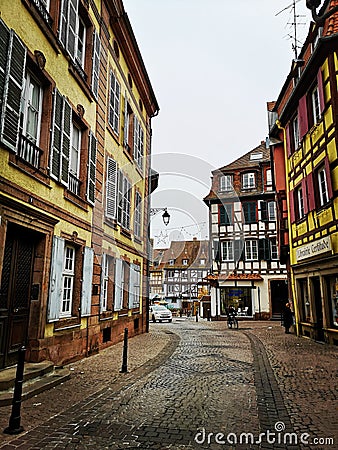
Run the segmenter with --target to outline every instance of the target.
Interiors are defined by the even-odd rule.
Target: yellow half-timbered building
[[[271,144],[277,151],[280,141],[284,142],[285,165],[288,208],[288,232],[290,273],[291,283],[290,298],[293,302],[298,334],[334,344],[338,344],[338,172],[337,144],[338,134],[337,128],[338,108],[337,82],[338,78],[338,13],[331,10],[338,5],[338,1],[325,1],[320,11],[314,15],[306,41],[297,59],[293,61],[292,69],[271,112],[278,120],[270,131],[270,136],[275,138],[276,144]]]
[[[147,236],[150,192],[157,185],[151,176],[150,159],[151,118],[158,113],[158,105],[128,17],[121,1],[103,0],[2,0],[0,7],[0,369],[15,364],[18,349],[25,344],[27,361],[38,362],[45,359],[61,364],[89,355],[123,338],[123,329],[128,328],[130,336],[144,332],[147,326],[147,297],[148,251]]]

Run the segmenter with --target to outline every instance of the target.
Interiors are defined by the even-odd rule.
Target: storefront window
[[[226,315],[229,307],[234,307],[237,311],[238,316],[252,316],[252,289],[245,287],[228,287],[224,288],[221,288],[221,315]]]
[[[338,328],[338,276],[336,277],[329,277],[328,280],[328,285],[329,305],[331,316],[331,323],[333,327]]]
[[[301,313],[301,320],[304,322],[309,322],[311,321],[310,310],[310,304],[307,285],[307,279],[303,279],[299,280],[299,286]]]

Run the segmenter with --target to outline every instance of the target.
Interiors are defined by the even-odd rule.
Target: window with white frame
[[[144,133],[141,125],[139,121],[135,115],[134,117],[134,143],[133,141],[134,147],[134,159],[139,167],[142,168],[144,151]]]
[[[267,186],[271,186],[272,184],[272,173],[271,169],[267,169],[266,172],[266,184]]]
[[[226,241],[222,242],[222,260],[225,261],[233,261],[234,259],[234,250],[233,241]]]
[[[108,295],[109,273],[109,260],[108,256],[105,254],[103,255],[102,268],[102,276],[101,287],[102,291],[101,296],[101,310],[103,311],[107,311]]]
[[[130,267],[130,275],[129,292],[129,296],[128,305],[129,309],[136,308],[138,308],[140,304],[140,266],[135,264],[131,264]]]
[[[319,122],[321,118],[320,103],[319,96],[319,92],[317,84],[316,87],[312,90],[311,97],[312,110],[313,118],[313,123],[315,124]]]
[[[65,245],[64,252],[64,260],[62,282],[63,289],[62,292],[62,299],[61,304],[60,317],[64,317],[71,316],[72,308],[73,289],[74,285],[75,267],[75,248],[69,245]]]
[[[245,189],[250,189],[255,187],[255,173],[251,172],[249,173],[244,173],[242,176],[242,188]]]
[[[276,219],[276,210],[275,201],[270,201],[268,202],[267,203],[267,207],[268,217],[269,221],[275,221]]]
[[[118,135],[119,133],[120,109],[120,85],[115,76],[111,70],[110,77],[110,97],[109,102],[108,121],[114,132]]]
[[[169,261],[169,265],[172,266],[174,265],[175,261],[174,259],[170,259]]]
[[[258,251],[257,240],[246,240],[245,243],[245,256],[246,260],[258,260]]]
[[[128,230],[130,229],[130,206],[131,188],[131,184],[127,178],[120,169],[118,176],[118,185],[117,208],[117,222],[124,228]]]
[[[318,180],[319,194],[320,206],[322,206],[329,202],[329,197],[327,183],[327,179],[326,175],[325,166],[318,171]]]
[[[182,262],[184,266],[187,266],[188,264],[188,259],[183,259]]]
[[[296,190],[297,211],[297,217],[298,219],[302,219],[305,215],[304,208],[304,199],[303,195],[304,195],[302,187],[298,187]]]
[[[223,175],[221,176],[220,177],[220,191],[230,191],[233,189],[232,182],[232,175]]]
[[[136,190],[135,197],[135,202],[134,221],[134,233],[136,237],[140,237],[141,235],[141,228],[142,208],[141,210],[142,203],[142,199],[141,194],[137,191]]]
[[[79,176],[80,155],[81,139],[81,132],[77,126],[76,127],[74,123],[72,125],[72,140],[70,156],[70,165],[69,167],[70,173],[77,177]]]
[[[39,146],[41,124],[42,104],[42,100],[43,92],[41,86],[30,73],[27,73],[24,91],[22,98],[21,111],[22,133],[26,138],[37,146]]]
[[[278,250],[277,241],[276,237],[272,237],[271,239],[270,237],[270,241],[271,259],[273,260],[277,260],[278,258]]]
[[[182,270],[181,274],[182,278],[187,279],[188,277],[188,271],[186,270]]]
[[[296,149],[299,147],[300,143],[299,125],[298,122],[298,116],[296,115],[293,120],[292,123],[292,134],[294,149]]]
[[[81,17],[79,9],[79,0],[62,0],[61,7],[59,34],[59,39],[73,60],[82,68],[84,67],[86,38],[86,27]]]

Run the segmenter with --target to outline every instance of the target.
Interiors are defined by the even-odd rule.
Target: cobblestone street
[[[337,349],[292,335],[286,335],[278,322],[240,322],[240,330],[227,330],[226,323],[182,318],[174,320],[171,324],[150,324],[150,333],[129,340],[128,374],[120,374],[122,344],[115,345],[96,356],[71,364],[72,378],[65,383],[24,402],[22,406],[22,424],[26,431],[18,436],[1,435],[3,441],[0,448],[7,449],[84,449],[89,448],[134,449],[234,448],[238,449],[259,448],[337,448]],[[289,446],[263,438],[261,444],[240,441],[240,433],[249,433],[257,440],[260,434],[268,431],[273,432],[283,440],[284,432],[293,433],[299,438],[302,433],[308,433],[307,444]],[[8,424],[10,407],[1,407],[0,412],[0,426],[4,429]],[[313,443],[317,438],[319,445]]]

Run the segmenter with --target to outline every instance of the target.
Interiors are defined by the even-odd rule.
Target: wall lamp
[[[167,210],[167,208],[150,208],[150,216],[153,216],[159,213],[160,212],[164,211],[164,213],[162,215],[163,223],[167,226],[169,223],[170,219],[170,215]]]

